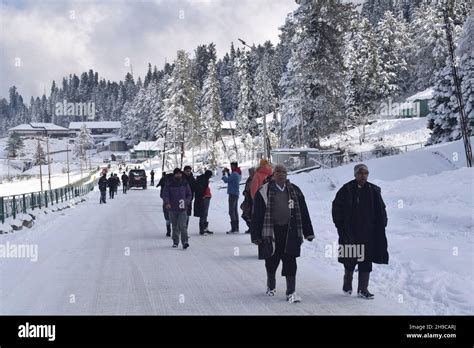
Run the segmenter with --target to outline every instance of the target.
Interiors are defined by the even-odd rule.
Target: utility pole
[[[38,163],[39,161],[40,178],[40,184],[41,192],[43,192],[43,188],[42,175],[42,171],[41,158],[39,158],[39,159]],[[38,149],[40,146],[40,139],[38,138],[36,138],[38,142]]]
[[[461,85],[456,66],[455,62],[454,47],[452,34],[451,29],[450,19],[449,15],[454,15],[453,6],[453,0],[446,0],[446,5],[444,11],[444,18],[446,34],[448,45],[452,74],[455,90],[459,108],[461,130],[464,144],[467,166],[472,168],[472,152],[469,135],[468,133],[467,120],[465,113],[464,105],[461,88]]]
[[[68,143],[69,145],[69,139],[67,139],[66,147],[67,163],[67,173],[68,183],[68,187],[70,184],[70,177],[69,160],[69,148]]]
[[[43,129],[45,129],[46,139],[47,148],[48,162],[48,183],[49,191],[51,191],[51,175],[50,162],[51,164],[50,158],[49,141],[49,139],[46,128]]]

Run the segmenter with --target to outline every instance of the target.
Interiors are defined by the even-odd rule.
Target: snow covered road
[[[216,233],[211,236],[198,236],[197,218],[190,218],[190,249],[171,249],[171,240],[165,237],[165,228],[159,191],[153,188],[148,190],[131,190],[126,196],[119,192],[118,197],[104,205],[98,205],[99,193],[95,191],[89,195],[89,200],[75,207],[52,215],[31,229],[0,236],[0,244],[38,244],[38,260],[34,262],[24,258],[0,258],[0,314],[143,314],[147,315],[212,314],[309,315],[400,314],[409,313],[409,308],[385,299],[383,294],[377,293],[374,302],[342,295],[339,282],[329,281],[335,276],[320,274],[325,267],[318,268],[318,261],[304,254],[298,260],[297,292],[304,298],[300,304],[289,304],[284,301],[285,280],[277,273],[277,295],[272,298],[265,295],[265,270],[263,261],[257,259],[255,246],[251,244],[248,235],[225,235],[228,223],[227,209],[223,205],[225,194],[224,190],[216,190],[214,204],[211,208],[210,226]]]

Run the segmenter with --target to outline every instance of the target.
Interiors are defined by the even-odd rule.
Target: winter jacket
[[[192,173],[188,176],[185,174],[182,175],[183,179],[185,179],[189,185],[192,193],[192,199],[194,198],[195,190],[196,180],[193,175]]]
[[[99,180],[98,182],[99,190],[103,192],[104,190],[105,192],[108,186],[108,181],[106,177],[104,176],[102,176]]]
[[[264,182],[267,177],[271,175],[273,171],[272,167],[268,163],[268,165],[261,166],[257,168],[254,175],[253,176],[251,184],[251,189],[250,193],[253,200],[257,192]]]
[[[128,184],[129,178],[126,174],[124,174],[121,176],[122,182],[125,186],[126,185]]]
[[[209,181],[210,177],[209,177],[204,174],[202,174],[196,178],[195,185],[195,189],[194,212],[194,216],[199,217],[202,215],[204,206],[203,204],[206,191],[209,187]]]
[[[343,246],[353,244],[364,244],[364,260],[380,264],[388,264],[389,259],[387,242],[385,230],[388,221],[384,202],[381,195],[381,188],[371,183],[367,182],[362,189],[358,189],[356,180],[352,180],[344,185],[337,193],[332,205],[332,215],[333,221],[337,229],[339,237],[339,245]],[[343,263],[351,260],[346,257],[339,257],[338,262]],[[357,205],[356,195],[359,195],[362,206]]]
[[[173,174],[171,173],[167,174],[166,173],[165,177],[162,177],[156,187],[161,187],[160,194],[160,198],[163,198],[164,189],[166,185],[169,181],[173,179]]]
[[[265,200],[262,195],[263,192],[269,192],[269,190],[279,190],[276,187],[273,181],[265,185],[268,185],[264,191],[261,187],[255,196],[253,204],[253,210],[251,226],[251,237],[252,241],[258,240],[262,240],[262,232],[266,207]],[[285,254],[286,254],[296,257],[300,257],[300,251],[303,240],[298,235],[297,228],[296,213],[294,208],[290,208],[290,222],[288,226],[288,232],[285,247]],[[303,237],[314,236],[313,228],[303,193],[299,188],[299,187],[291,183],[287,183],[292,186],[298,198],[301,213],[303,232]],[[271,255],[271,249],[263,242],[258,245],[258,254],[259,259],[268,259]]]
[[[240,207],[242,211],[242,215],[241,216],[246,223],[249,224],[251,223],[252,210],[253,200],[250,193],[251,189],[251,184],[253,177],[254,173],[252,173],[247,179],[245,184],[245,188],[243,192],[244,198],[244,199]]]
[[[186,211],[189,204],[190,204],[192,195],[189,185],[186,180],[182,179],[178,181],[174,177],[170,181],[166,183],[163,193],[163,201],[164,205],[171,204],[170,212],[181,212]]]
[[[241,179],[241,175],[235,170],[233,170],[233,172],[228,176],[223,176],[222,179],[224,182],[228,184],[227,189],[227,193],[230,195],[240,196],[239,184]]]
[[[118,186],[117,181],[115,177],[112,176],[107,179],[108,185],[110,188],[114,188]]]

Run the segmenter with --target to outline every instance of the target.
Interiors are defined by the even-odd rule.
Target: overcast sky
[[[184,49],[192,53],[197,45],[215,42],[219,58],[229,50],[231,40],[238,47],[238,37],[256,45],[270,39],[274,44],[278,41],[279,27],[284,23],[286,14],[298,7],[294,0],[149,0],[142,1],[100,0],[58,0],[26,1],[0,0],[0,57],[1,61],[0,96],[8,98],[8,88],[15,84],[27,103],[31,95],[42,95],[44,87],[48,95],[53,78],[60,86],[62,77],[71,73],[79,74],[91,68],[99,72],[100,77],[118,81],[131,69],[124,64],[128,58],[132,64],[134,76],[145,75],[148,61],[162,69],[165,59],[169,62],[175,58],[177,49]]]

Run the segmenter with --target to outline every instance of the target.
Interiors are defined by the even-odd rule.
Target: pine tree
[[[441,9],[434,4],[426,2],[414,11],[414,19],[410,26],[411,32],[411,37],[414,46],[411,50],[409,60],[411,74],[414,76],[413,83],[412,92],[422,91],[434,85],[436,81],[436,73],[444,68],[447,56],[447,46],[443,19]],[[424,38],[421,43],[420,38]]]
[[[461,86],[462,91],[466,117],[468,121],[468,130],[470,135],[474,134],[474,52],[473,48],[474,36],[474,12],[471,12],[464,25],[463,32],[458,47],[457,54],[460,59],[459,69],[460,77],[462,81]]]
[[[257,112],[259,116],[263,116],[276,109],[277,99],[277,93],[274,83],[279,76],[275,74],[274,68],[276,64],[269,52],[265,52],[261,62],[257,70],[255,80],[255,89],[257,104]]]
[[[219,84],[217,77],[216,65],[214,61],[210,61],[208,68],[208,74],[203,86],[201,101],[202,102],[201,117],[202,130],[205,135],[205,139],[207,143],[214,143],[218,141],[221,133],[222,114],[220,104],[221,106]]]
[[[85,124],[84,123],[81,127],[79,132],[74,142],[74,152],[76,156],[82,160],[86,159],[87,150],[92,148],[94,144],[94,140],[91,134],[89,129],[87,128]]]
[[[145,89],[149,85],[153,78],[152,68],[151,67],[151,63],[148,63],[148,70],[146,76],[145,75],[144,85]]]
[[[256,120],[257,116],[257,107],[255,98],[254,85],[251,72],[250,61],[250,52],[245,52],[239,60],[239,68],[238,66],[240,85],[239,98],[239,102],[236,117],[236,127],[238,134],[243,135],[249,134],[255,137],[258,133],[258,126]]]
[[[369,118],[376,113],[378,101],[385,96],[383,93],[383,85],[388,79],[382,70],[379,54],[374,33],[368,19],[363,18],[360,22],[356,21],[355,27],[346,47],[346,61],[347,71],[345,85],[345,91],[346,125],[359,127],[359,141],[361,144],[364,140],[364,130]]]
[[[451,58],[446,58],[446,65],[435,74],[436,82],[434,86],[433,98],[429,104],[431,112],[428,116],[429,121],[428,126],[432,131],[428,145],[448,141],[459,140],[462,136],[460,125],[460,115],[459,104],[455,92],[451,66]],[[473,92],[472,81],[474,61],[474,55],[472,50],[473,26],[472,13],[465,24],[464,30],[456,52],[460,57],[460,67],[458,71],[461,82],[461,87],[465,110],[466,117],[468,118],[468,130],[471,135],[474,124],[473,103]]]
[[[47,164],[45,152],[44,152],[43,148],[39,142],[38,142],[35,153],[34,158],[35,162],[34,163],[35,167],[37,165],[45,165]]]
[[[8,157],[12,157],[15,158],[19,156],[20,152],[24,147],[23,139],[21,137],[18,133],[14,132],[11,132],[9,136],[5,150],[6,150]]]
[[[378,24],[376,30],[376,35],[379,52],[381,68],[385,76],[382,86],[381,94],[383,98],[391,98],[395,100],[402,92],[404,88],[403,83],[407,78],[406,46],[411,45],[407,29],[403,17],[396,18],[390,11],[386,11],[382,19]]]
[[[349,29],[348,25],[355,14],[354,6],[338,0],[322,1],[301,0],[298,7],[292,15],[296,27],[294,36],[292,40],[292,55],[287,65],[287,69],[279,83],[282,90],[281,108],[284,137],[288,146],[305,146],[318,147],[320,137],[324,136],[335,130],[342,123],[344,107],[344,37]]]
[[[387,11],[394,12],[395,8],[394,2],[398,2],[395,0],[366,0],[362,6],[361,15],[368,19],[371,24],[375,27],[382,19]]]
[[[182,152],[176,147],[181,144],[193,145],[194,139],[194,135],[199,133],[200,127],[198,113],[196,109],[196,97],[197,90],[193,83],[191,76],[191,62],[189,58],[189,54],[182,50],[178,50],[175,62],[175,66],[172,73],[170,85],[167,94],[168,98],[165,101],[165,117],[167,124],[167,130],[173,134],[170,134],[171,138],[166,141],[173,141],[176,152]],[[191,133],[191,137],[187,136]]]

